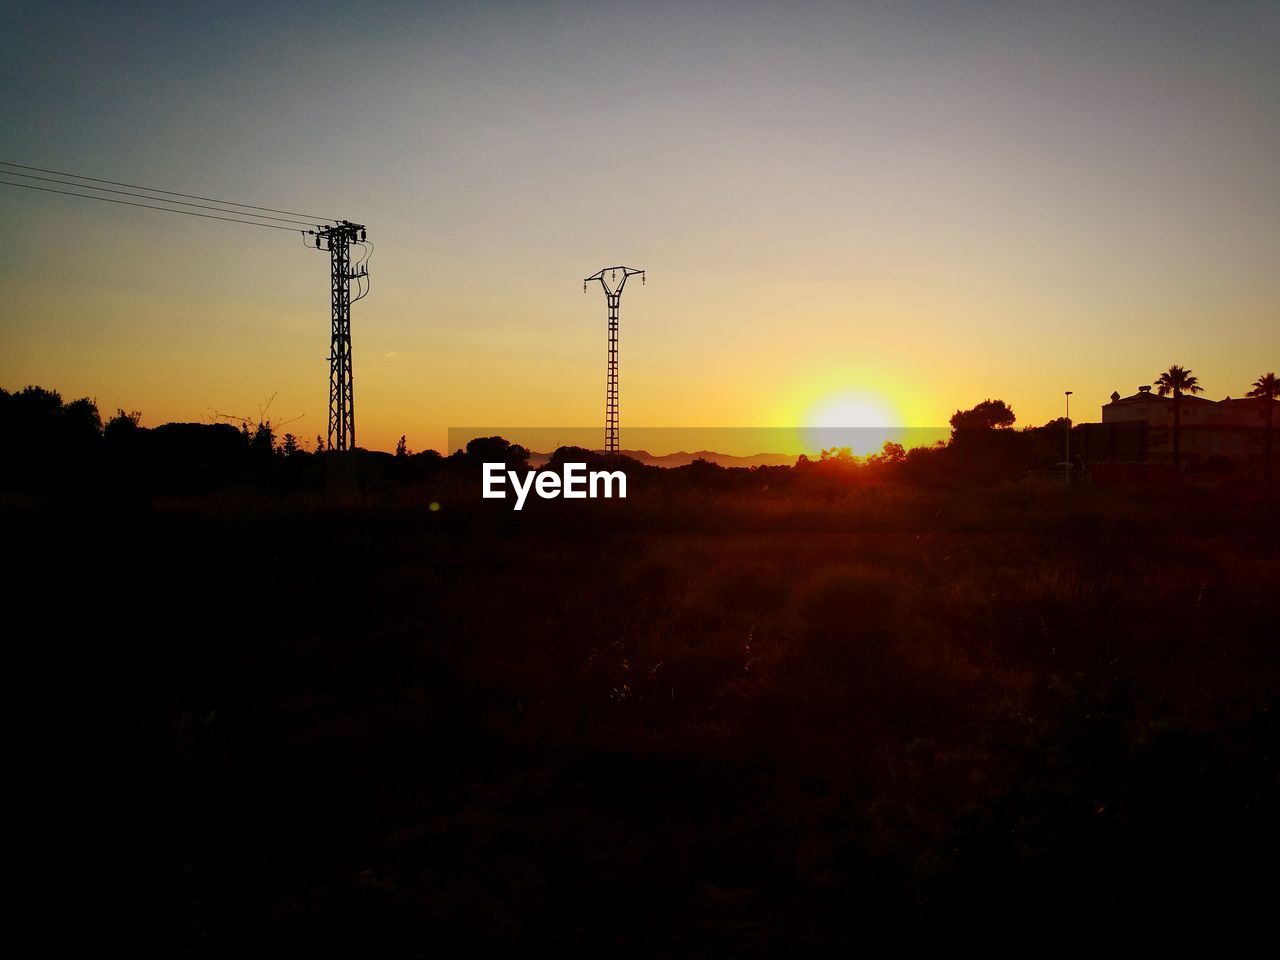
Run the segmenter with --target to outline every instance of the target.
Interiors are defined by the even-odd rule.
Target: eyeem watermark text
[[[482,496],[487,499],[502,499],[508,497],[504,485],[509,482],[515,493],[515,511],[521,510],[531,490],[543,499],[553,499],[562,495],[565,499],[608,498],[626,498],[626,474],[621,471],[587,471],[586,463],[563,463],[562,475],[549,470],[524,472],[506,470],[504,463],[485,462],[483,466]]]

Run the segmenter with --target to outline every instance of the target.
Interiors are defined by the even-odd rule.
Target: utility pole
[[[1069,399],[1073,392],[1069,390],[1065,392],[1066,414],[1066,458],[1068,482],[1070,482],[1071,472],[1071,423],[1069,411]]]
[[[368,278],[367,266],[362,263],[352,270],[350,248],[353,243],[365,243],[366,226],[343,220],[334,225],[307,232],[314,235],[316,248],[328,250],[331,255],[331,335],[327,450],[343,451],[354,449],[356,444],[352,348],[350,323],[351,311],[350,282]],[[367,292],[367,288],[355,298],[360,300]]]
[[[619,307],[621,295],[627,279],[631,276],[639,274],[644,285],[645,281],[645,270],[621,266],[603,269],[583,280],[585,293],[590,281],[598,281],[605,293],[608,305],[608,329],[607,384],[605,420],[605,453],[616,454],[619,450],[618,344]],[[619,271],[623,276],[618,279]]]

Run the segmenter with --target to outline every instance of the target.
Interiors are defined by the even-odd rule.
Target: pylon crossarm
[[[604,268],[591,276],[584,279],[584,291],[587,284],[593,281],[598,281],[607,296],[620,294],[628,278],[637,274],[641,275],[643,284],[646,270],[621,266]],[[617,282],[617,286],[613,289],[609,285],[609,280],[617,280],[617,273],[622,273],[621,280]]]

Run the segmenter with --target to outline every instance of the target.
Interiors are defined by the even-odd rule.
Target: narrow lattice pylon
[[[590,281],[598,281],[605,293],[608,307],[607,381],[605,415],[604,450],[609,454],[617,454],[620,449],[619,416],[619,365],[618,344],[619,310],[622,291],[628,277],[639,274],[644,284],[645,280],[645,270],[621,266],[604,268],[591,276],[584,279],[584,293]]]

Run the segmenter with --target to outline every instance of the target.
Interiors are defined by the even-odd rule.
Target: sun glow
[[[886,441],[900,442],[903,431],[898,413],[884,397],[862,391],[844,391],[827,397],[812,408],[805,420],[805,426],[801,432],[804,445],[814,452],[833,447],[848,447],[853,454],[864,455],[879,451]]]

